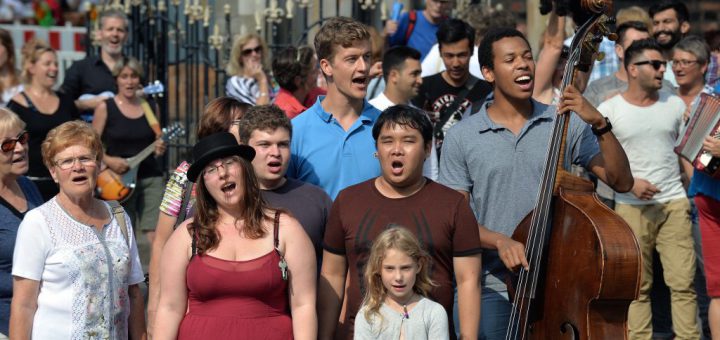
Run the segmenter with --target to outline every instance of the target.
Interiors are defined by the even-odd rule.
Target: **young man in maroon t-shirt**
[[[467,200],[459,193],[422,176],[423,161],[431,154],[432,124],[422,111],[403,105],[389,107],[381,114],[372,131],[382,172],[381,176],[349,187],[340,192],[333,205],[325,232],[323,260],[318,294],[319,334],[321,339],[332,338],[344,296],[347,273],[350,279],[348,286],[347,309],[344,324],[348,329],[341,337],[352,338],[352,325],[362,302],[363,282],[363,268],[374,238],[390,225],[401,225],[415,233],[432,257],[431,277],[439,285],[430,293],[430,298],[442,304],[448,313],[449,325],[453,326],[453,276],[457,283],[460,330],[461,338],[475,338],[480,316],[479,302],[480,296],[479,277],[481,261],[478,226]],[[451,326],[450,337],[455,339],[455,333]]]

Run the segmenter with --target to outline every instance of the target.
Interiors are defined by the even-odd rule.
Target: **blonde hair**
[[[22,130],[25,129],[26,123],[21,119],[12,111],[6,108],[0,108],[0,134],[3,134],[9,131],[14,129],[18,129]]]
[[[645,10],[638,6],[628,6],[630,7],[623,8],[618,11],[616,15],[616,27],[626,22],[633,21],[638,21],[644,23],[648,29],[649,32],[652,36],[652,21],[649,15]]]
[[[242,47],[255,38],[262,48],[262,55],[261,62],[264,68],[266,68],[266,61],[268,57],[268,49],[266,44],[260,35],[254,33],[250,33],[239,37],[235,39],[231,52],[230,59],[226,68],[226,71],[229,76],[237,75],[243,72],[244,68],[242,60]]]
[[[143,78],[143,69],[140,63],[136,58],[132,57],[124,57],[118,61],[114,66],[111,73],[116,79],[125,67],[130,68],[138,77]]]
[[[26,84],[30,84],[32,76],[28,71],[29,68],[37,62],[44,53],[49,52],[56,54],[56,51],[50,47],[47,43],[41,40],[34,38],[26,42],[21,51],[22,53],[22,63],[21,80]]]
[[[387,297],[387,291],[383,284],[381,275],[382,263],[388,250],[393,249],[400,251],[413,259],[418,266],[418,271],[413,289],[415,293],[426,297],[433,288],[438,285],[430,279],[430,268],[432,260],[417,238],[408,230],[400,225],[391,225],[377,237],[372,246],[364,272],[365,286],[365,293],[363,304],[366,308],[365,317],[372,324],[376,315],[381,325],[384,317],[378,312]]]
[[[101,139],[98,133],[86,122],[76,120],[64,123],[50,130],[41,146],[41,150],[44,164],[49,168],[53,166],[54,162],[53,158],[59,153],[71,146],[78,145],[86,147],[96,154],[96,160],[101,162],[103,155],[103,149]]]

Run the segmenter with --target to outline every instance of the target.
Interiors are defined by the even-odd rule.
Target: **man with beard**
[[[566,160],[587,169],[619,191],[628,191],[633,186],[627,159],[620,145],[611,132],[612,128],[596,109],[585,100],[574,86],[569,86],[563,94],[559,108],[542,104],[532,99],[535,64],[530,46],[523,34],[514,29],[495,29],[488,32],[479,47],[479,60],[485,79],[493,84],[494,99],[483,104],[478,112],[451,128],[444,143],[441,157],[439,182],[459,191],[470,201],[480,228],[480,241],[483,248],[482,262],[483,266],[480,335],[482,339],[505,339],[511,311],[505,279],[512,269],[528,265],[523,244],[512,240],[510,236],[520,222],[535,206],[547,149],[557,112],[577,112],[569,118]]]
[[[370,131],[381,111],[368,103],[365,99],[369,77],[371,48],[370,35],[365,25],[347,17],[335,17],[326,21],[315,36],[314,43],[321,70],[327,82],[327,96],[319,96],[315,104],[292,120],[294,137],[291,143],[291,161],[287,173],[288,177],[320,186],[334,199],[341,190],[348,186],[376,177],[380,172],[379,166],[372,156],[375,149]]]
[[[633,42],[624,54],[624,64],[628,77],[628,89],[600,105],[598,109],[615,128],[617,138],[628,156],[634,182],[630,193],[617,193],[615,210],[630,226],[638,240],[643,262],[639,298],[631,303],[628,313],[629,338],[650,340],[653,335],[651,300],[650,292],[653,286],[653,249],[658,251],[664,272],[664,281],[670,289],[672,322],[674,332],[677,339],[698,339],[696,292],[693,283],[695,272],[695,258],[689,210],[690,205],[681,181],[678,156],[673,151],[683,120],[685,105],[678,96],[660,90],[666,65],[659,45],[652,38]]]
[[[424,112],[406,105],[398,105],[389,108],[382,113],[373,129],[377,150],[376,154],[383,172],[380,176],[347,188],[339,194],[332,207],[324,238],[323,264],[318,289],[319,338],[325,340],[332,336],[343,300],[347,290],[347,310],[344,325],[352,326],[362,300],[364,267],[374,239],[389,226],[396,224],[404,226],[418,237],[432,258],[431,277],[438,284],[430,293],[430,298],[442,305],[446,310],[451,328],[448,337],[455,338],[453,323],[453,276],[457,282],[459,330],[461,339],[475,339],[480,312],[479,300],[480,244],[477,225],[470,207],[462,195],[427,178],[422,175],[423,162],[430,154],[432,134],[432,127]],[[351,339],[352,331],[340,337]],[[410,314],[410,319],[424,316]],[[349,281],[345,290],[347,277]]]
[[[653,23],[653,36],[661,48],[664,59],[669,62],[668,69],[672,68],[672,50],[676,43],[689,32],[690,28],[688,7],[683,2],[676,0],[663,0],[650,7],[648,11]],[[672,83],[674,87],[678,87],[675,77],[673,72],[665,72],[665,78]]]
[[[109,10],[102,13],[100,19],[100,28],[97,33],[101,44],[100,57],[88,56],[80,61],[74,62],[67,71],[60,91],[75,99],[75,104],[82,113],[84,119],[88,121],[92,120],[93,110],[108,97],[117,92],[116,81],[111,72],[116,63],[124,57],[122,50],[127,38],[128,17],[120,10]],[[96,95],[90,99],[78,99],[85,94]]]
[[[440,73],[424,78],[418,96],[413,99],[412,103],[417,107],[422,108],[429,112],[434,125],[434,134],[436,145],[439,151],[445,133],[452,126],[461,120],[474,103],[481,102],[492,90],[488,83],[471,75],[469,71],[469,62],[473,55],[473,48],[475,40],[475,30],[467,23],[458,19],[448,19],[439,26],[437,37],[441,56],[446,69]]]

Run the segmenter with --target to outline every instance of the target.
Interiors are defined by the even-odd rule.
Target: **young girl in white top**
[[[429,272],[431,259],[415,236],[405,228],[395,226],[386,230],[377,237],[372,247],[365,270],[365,296],[362,307],[355,318],[354,339],[410,339],[414,340],[431,339],[449,339],[448,318],[443,306],[425,297],[436,284],[430,280]]]

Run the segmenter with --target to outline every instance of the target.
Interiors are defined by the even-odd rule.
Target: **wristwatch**
[[[596,136],[600,136],[612,130],[612,125],[607,117],[604,117],[606,124],[603,128],[597,129],[596,127],[592,126],[591,125],[591,130],[594,135]]]

